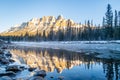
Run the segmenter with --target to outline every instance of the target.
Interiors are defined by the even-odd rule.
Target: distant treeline
[[[67,25],[66,29],[60,29],[56,32],[55,32],[51,29],[48,35],[46,37],[46,31],[44,30],[41,36],[41,33],[40,35],[38,30],[36,33],[36,35],[34,35],[30,36],[28,32],[23,36],[22,35],[20,36],[0,36],[0,38],[5,40],[20,41],[71,41],[75,40],[73,41],[82,40],[120,40],[120,11],[115,10],[114,15],[110,4],[108,4],[106,14],[105,12],[105,17],[103,17],[103,21],[102,26],[98,25],[94,26],[92,21],[85,21],[85,25],[84,25],[81,27],[80,28],[76,27],[71,27],[71,22],[69,21]]]

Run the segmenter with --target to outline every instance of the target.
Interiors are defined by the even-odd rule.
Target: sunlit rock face
[[[46,34],[49,34],[52,29],[55,33],[56,32],[59,30],[63,30],[68,27],[74,27],[81,28],[81,24],[76,23],[72,20],[70,19],[66,19],[61,15],[60,14],[57,18],[53,16],[44,16],[41,18],[32,18],[30,21],[22,23],[23,24],[19,24],[12,27],[8,30],[0,34],[0,35],[5,36],[18,36],[25,35],[25,33],[28,33],[30,35],[35,35],[37,32],[42,35],[43,31],[46,31]],[[70,23],[70,25],[67,24]]]
[[[56,50],[48,49],[30,48],[20,48],[18,49],[12,49],[11,52],[15,54],[13,55],[16,55],[22,58],[25,61],[22,61],[22,63],[24,62],[30,66],[31,67],[39,68],[40,69],[44,70],[48,72],[52,72],[56,69],[58,73],[60,73],[65,69],[70,69],[74,66],[83,65],[87,66],[85,67],[87,68],[91,67],[89,66],[96,62],[93,61],[95,61],[99,62],[100,61],[99,59],[95,59],[91,57],[86,57],[83,55],[79,55],[79,53],[70,52],[66,51]]]
[[[11,32],[20,30],[26,27],[24,26],[27,26],[27,23],[21,23],[23,24],[18,24],[10,28],[7,32]]]

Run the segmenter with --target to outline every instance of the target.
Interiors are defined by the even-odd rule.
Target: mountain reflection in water
[[[102,76],[100,76],[100,78],[91,78],[93,80],[93,79],[102,80],[119,80],[120,78],[120,61],[118,60],[108,59],[110,60],[106,59],[103,59],[95,58],[94,55],[84,55],[84,53],[79,53],[73,52],[62,50],[52,49],[36,48],[16,47],[18,48],[15,47],[11,47],[11,52],[16,55],[20,57],[22,59],[21,62],[26,64],[30,66],[31,67],[36,67],[43,70],[47,71],[48,73],[50,72],[54,72],[56,69],[57,73],[63,73],[61,72],[67,69],[70,70],[74,67],[76,66],[79,67],[77,66],[82,67],[84,67],[86,71],[93,70],[93,73],[95,68],[96,70],[101,73],[99,73],[93,74],[97,77],[98,77],[98,75],[102,74]],[[75,78],[71,77],[71,80],[80,80],[80,79],[84,80],[87,78],[77,78],[77,77]],[[99,65],[98,66],[96,69],[95,65]],[[88,75],[87,74],[83,76],[83,77]],[[68,79],[70,80],[69,78],[65,78],[68,80]],[[101,71],[98,70],[103,70]],[[71,75],[66,75],[69,76]],[[92,73],[91,71],[90,73]],[[73,75],[75,75],[74,73]],[[53,78],[52,80],[54,80]]]

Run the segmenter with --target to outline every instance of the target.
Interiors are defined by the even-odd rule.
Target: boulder
[[[12,63],[16,61],[12,59],[9,59],[9,63],[10,62]]]
[[[0,64],[7,65],[5,64],[9,64],[9,59],[7,59],[4,55],[0,55]]]
[[[63,80],[64,78],[64,76],[59,76],[58,78],[59,80]]]
[[[20,66],[19,68],[22,70],[28,69],[24,66]]]
[[[0,80],[11,80],[13,79],[7,76],[2,76],[4,77],[0,77]]]
[[[6,58],[2,55],[0,55],[0,61],[1,63],[2,59],[4,59]]]
[[[0,54],[4,54],[4,51],[0,49]]]
[[[13,65],[6,67],[6,71],[11,71],[15,72],[22,71],[22,70],[19,65]]]
[[[7,57],[12,57],[12,54],[9,52],[4,55]]]
[[[52,75],[50,78],[54,78]]]
[[[6,46],[2,46],[1,50],[2,49],[8,49],[8,47]]]
[[[46,71],[44,70],[39,70],[41,71],[37,71],[34,76],[39,76],[44,78],[46,75]]]
[[[15,73],[11,71],[6,71],[8,72],[2,72],[0,73],[0,77],[3,76],[15,76],[16,74]]]
[[[9,64],[9,60],[5,58],[1,58],[3,59],[0,59],[2,65],[3,64],[4,65]]]
[[[28,79],[29,80],[45,80],[45,79],[39,76],[34,76]]]
[[[5,44],[5,40],[4,42],[1,38],[0,40],[0,44]]]
[[[37,68],[28,68],[28,72],[29,70],[30,72],[35,70]]]

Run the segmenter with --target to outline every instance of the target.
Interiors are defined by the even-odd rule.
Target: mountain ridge
[[[81,25],[81,24],[76,23],[72,20],[70,19],[66,19],[61,15],[60,14],[57,18],[53,16],[44,16],[41,18],[33,18],[27,22],[24,22],[20,24],[18,24],[12,27],[6,31],[0,34],[3,36],[18,36],[25,35],[27,33],[30,35],[35,35],[37,32],[41,34],[44,32],[42,31],[46,31],[48,33],[52,30],[55,32],[61,29],[66,29],[68,27],[79,27],[80,29]]]

